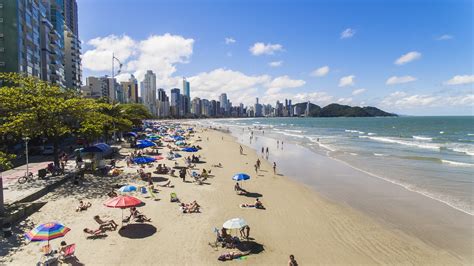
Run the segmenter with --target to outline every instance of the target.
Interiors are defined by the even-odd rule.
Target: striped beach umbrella
[[[70,230],[71,229],[61,224],[53,222],[42,224],[25,234],[25,237],[31,241],[47,241],[65,236],[65,234],[69,232]]]

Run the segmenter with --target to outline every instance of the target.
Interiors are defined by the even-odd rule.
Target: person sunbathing
[[[218,258],[218,260],[223,261],[236,259],[250,254],[250,251],[246,251],[244,252],[232,252],[221,255]]]
[[[106,227],[110,226],[114,231],[118,226],[118,224],[113,220],[107,220],[105,221],[101,219],[99,215],[97,215],[93,217],[96,222],[102,227],[102,226]]]
[[[239,195],[242,194],[246,194],[249,192],[245,190],[246,189],[241,188],[238,182],[237,182],[234,187],[234,191],[236,191]]]
[[[212,165],[212,167],[222,168],[222,164],[220,163]]]
[[[137,207],[131,207],[130,209],[131,217],[132,217],[137,221],[144,221],[149,222],[152,220],[149,218],[145,215],[139,212],[136,208]]]
[[[106,194],[111,198],[117,197],[117,193],[112,189],[109,193]]]
[[[260,200],[257,198],[254,204],[248,204],[244,203],[240,205],[241,207],[254,208],[260,209],[264,209],[264,207]]]
[[[104,230],[99,227],[99,229],[93,230],[94,229],[84,228],[83,231],[84,232],[91,235],[98,236],[96,235],[101,235],[105,233],[105,230]]]
[[[192,201],[194,202],[187,204],[181,203],[181,209],[183,212],[184,213],[196,213],[200,211],[200,206],[196,201]]]
[[[80,199],[78,207],[76,208],[76,212],[84,211],[88,209],[90,206],[91,208],[91,203],[89,202],[85,203],[81,200]]]

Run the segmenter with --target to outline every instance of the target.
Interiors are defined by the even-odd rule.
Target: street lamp
[[[112,78],[114,94],[116,97],[115,92],[116,94],[115,88],[116,90],[115,83],[115,76],[121,73],[122,68],[123,64],[121,62],[118,58],[114,56],[114,52],[112,55]],[[113,125],[113,140],[115,143],[116,139],[116,132],[115,123],[116,122],[112,121]],[[115,61],[117,61],[119,65],[119,69],[118,70],[116,74],[115,71],[114,65]]]
[[[30,138],[26,136],[26,137],[21,138],[25,141],[25,147],[26,163],[26,176],[30,175],[29,174],[29,168],[28,147],[28,142],[30,139]]]

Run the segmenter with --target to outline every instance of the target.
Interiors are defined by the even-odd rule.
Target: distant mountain
[[[360,107],[356,106],[352,107],[347,105],[342,105],[334,103],[326,106],[322,108],[320,106],[310,103],[309,110],[309,116],[312,117],[365,117],[388,116],[398,116],[395,114],[388,113],[375,107],[369,107],[371,106],[364,107]],[[307,102],[294,104],[303,114],[307,107]]]

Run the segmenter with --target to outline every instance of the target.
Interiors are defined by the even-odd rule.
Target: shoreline
[[[90,177],[81,188],[69,183],[43,199],[48,201],[41,211],[32,215],[21,226],[26,229],[30,226],[51,220],[60,221],[72,229],[64,238],[52,241],[53,247],[62,240],[76,244],[76,257],[84,264],[128,265],[132,264],[191,265],[222,265],[216,257],[231,250],[210,248],[208,244],[216,239],[212,229],[221,225],[226,220],[236,217],[243,217],[250,224],[252,240],[260,249],[243,260],[232,261],[225,264],[256,265],[279,265],[287,262],[289,254],[294,254],[300,265],[329,264],[413,264],[420,265],[445,264],[453,265],[467,263],[444,249],[439,248],[398,230],[387,227],[347,206],[333,203],[317,193],[313,189],[290,177],[273,174],[270,163],[263,161],[261,173],[254,174],[253,164],[259,156],[250,148],[244,146],[244,155],[239,155],[239,144],[233,136],[214,130],[200,130],[193,139],[199,136],[203,139],[199,144],[204,150],[197,152],[205,162],[196,166],[200,169],[211,169],[214,176],[201,185],[182,181],[177,177],[155,176],[162,182],[169,178],[175,188],[160,188],[159,202],[137,194],[146,204],[139,209],[153,220],[145,226],[149,230],[133,236],[118,232],[107,232],[108,236],[104,239],[86,240],[81,228],[96,226],[91,216],[97,214],[108,219],[120,220],[120,210],[103,207],[102,203],[107,198],[104,194],[113,183],[143,184],[135,178]],[[39,246],[45,243],[28,243],[4,258],[6,264],[36,264]],[[202,212],[195,214],[182,214],[176,203],[169,202],[169,192],[176,192],[179,198],[186,203],[195,200],[202,206]],[[253,177],[243,184],[244,188],[254,194],[250,196],[238,196],[233,190],[234,181],[230,177],[237,172],[247,172]],[[240,204],[253,202],[258,196],[267,209],[263,210],[238,208]],[[85,199],[93,204],[90,210],[78,213],[74,212],[78,199]],[[136,173],[136,167],[124,168],[127,173]],[[173,161],[163,160],[158,162],[171,166]],[[222,168],[210,167],[219,162],[223,164]],[[124,166],[124,161],[119,161],[117,165]],[[165,147],[159,151],[167,152]],[[183,160],[177,160],[181,166]]]
[[[307,150],[307,156],[322,157],[346,166],[354,172],[359,172],[364,174],[363,179],[374,178],[380,182],[375,181],[376,185],[371,184],[371,188],[364,191],[367,194],[371,194],[371,191],[378,189],[386,191],[394,190],[396,195],[393,198],[376,196],[380,198],[376,204],[386,204],[394,208],[401,209],[398,211],[389,211],[385,208],[380,208],[376,210],[369,208],[375,204],[367,202],[371,195],[364,195],[365,199],[358,200],[363,202],[354,204],[354,197],[341,197],[340,193],[334,190],[335,184],[330,184],[332,190],[328,191],[317,187],[321,185],[329,186],[326,179],[324,182],[314,182],[308,174],[304,175],[306,171],[296,171],[294,169],[304,167],[296,161],[296,165],[287,165],[283,164],[284,168],[282,171],[288,178],[300,183],[311,188],[315,193],[326,198],[336,204],[341,204],[347,206],[384,224],[392,228],[399,229],[424,241],[427,241],[440,247],[450,249],[460,256],[472,262],[472,255],[471,250],[468,244],[472,244],[473,234],[472,229],[472,215],[464,211],[454,207],[442,201],[421,193],[409,189],[401,185],[358,168],[342,160],[330,156],[326,154],[318,153],[308,147],[286,140],[284,152],[293,146],[300,147],[300,150]],[[424,216],[423,220],[418,222],[428,222],[431,226],[443,228],[442,232],[437,232],[433,231],[428,233],[418,229],[414,230],[413,221],[417,220],[417,215]],[[446,245],[446,238],[445,233],[449,233],[452,228],[451,223],[461,225],[457,230],[457,236],[463,238],[461,246],[452,248],[458,239],[455,237],[447,237],[450,241]],[[276,139],[266,136],[258,135],[250,146],[254,151],[258,153],[257,143],[262,139],[269,139],[275,143]],[[235,138],[240,143],[244,145],[249,145],[249,142],[244,139],[236,137],[233,133],[227,133]],[[396,205],[404,206],[404,208],[409,208],[407,212],[412,214],[403,213],[403,216],[412,217],[401,219],[395,216],[402,215],[402,207]],[[416,203],[408,203],[406,199],[402,200],[398,199],[400,192],[404,197],[408,197]],[[423,210],[427,205],[430,209],[436,207],[437,211],[427,212]],[[276,160],[290,160],[291,158],[285,157],[284,159],[272,157]],[[407,193],[396,191],[401,189]],[[433,232],[436,236],[430,236]],[[296,179],[295,176],[301,176]],[[364,189],[364,186],[358,187]],[[420,202],[420,206],[416,205]]]

